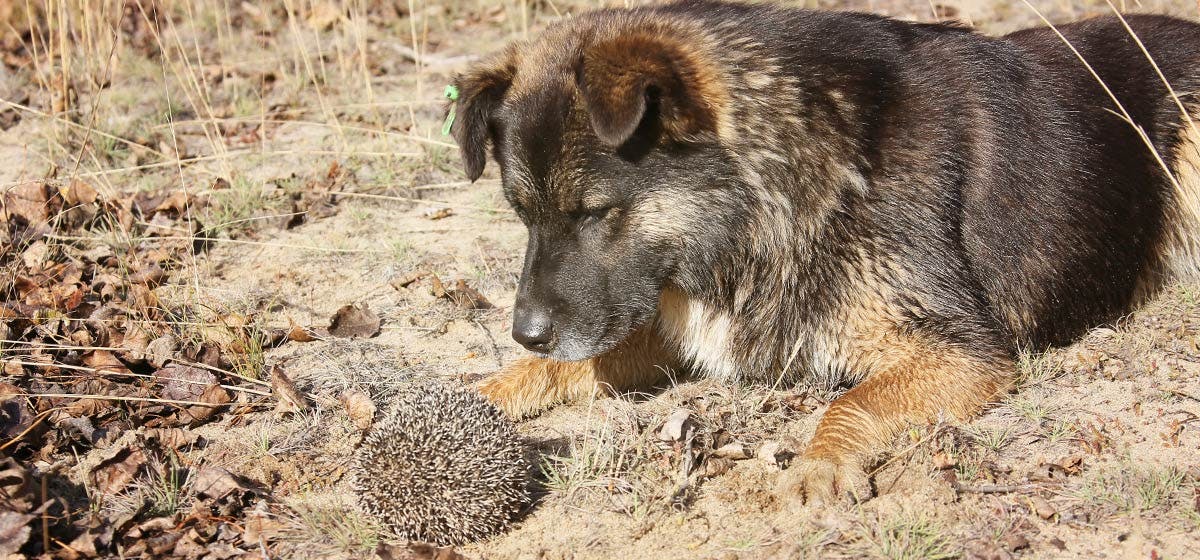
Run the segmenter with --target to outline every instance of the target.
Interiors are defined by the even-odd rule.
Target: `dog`
[[[534,354],[479,382],[479,391],[514,417],[528,416],[560,402],[661,385],[673,369],[730,383],[788,383],[847,390],[830,404],[804,453],[781,477],[782,491],[813,503],[870,497],[867,469],[906,426],[939,418],[968,419],[1013,384],[1018,353],[1067,343],[1090,328],[1115,320],[1172,279],[1196,276],[1200,250],[1200,25],[1161,16],[1110,16],[990,38],[957,25],[908,23],[873,15],[697,0],[662,5],[592,12],[551,26],[535,39],[512,44],[456,75],[452,133],[471,181],[480,178],[489,156],[498,163],[504,194],[528,230],[528,243],[513,312],[513,338]]]

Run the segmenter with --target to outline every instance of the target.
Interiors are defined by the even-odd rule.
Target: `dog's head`
[[[732,167],[719,141],[728,94],[711,60],[688,37],[650,22],[592,21],[552,29],[535,42],[518,44],[479,63],[455,79],[459,92],[452,132],[459,145],[467,174],[472,181],[482,175],[490,145],[492,157],[499,163],[505,196],[528,229],[529,239],[514,311],[513,337],[527,349],[564,361],[581,360],[607,351],[654,317],[664,285],[687,283],[686,267],[706,265],[696,251],[717,228],[708,227],[727,219],[711,203],[727,186]]]

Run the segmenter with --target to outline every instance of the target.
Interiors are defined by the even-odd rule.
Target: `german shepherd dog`
[[[781,477],[782,491],[816,502],[870,496],[867,468],[905,426],[941,417],[968,418],[1012,384],[1018,351],[1067,343],[1088,329],[1121,316],[1172,278],[1197,273],[1200,253],[1200,41],[1200,25],[1158,16],[1105,17],[992,38],[952,25],[906,23],[882,17],[708,1],[683,1],[666,5],[593,12],[553,26],[534,40],[511,45],[458,75],[453,130],[470,180],[481,176],[490,152],[499,165],[505,196],[528,230],[528,244],[515,304],[512,336],[535,354],[480,382],[482,393],[513,416],[529,415],[561,401],[661,385],[672,368],[731,383],[784,381],[832,388],[853,387],[831,403],[805,452]]]

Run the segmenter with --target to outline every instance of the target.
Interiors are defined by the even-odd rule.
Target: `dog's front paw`
[[[476,382],[475,387],[483,396],[512,418],[517,419],[532,415],[535,411],[528,398],[528,389],[521,378],[510,371],[497,373]]]
[[[871,498],[872,491],[867,472],[856,462],[837,462],[833,460],[821,458],[802,458],[781,474],[779,491],[784,498],[801,499],[807,504],[820,505],[846,504]]]

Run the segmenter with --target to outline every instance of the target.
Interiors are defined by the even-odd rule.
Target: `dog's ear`
[[[487,150],[492,134],[492,119],[515,75],[515,61],[514,50],[510,48],[478,63],[454,79],[453,85],[457,88],[458,98],[448,110],[454,110],[454,119],[450,131],[459,146],[466,174],[472,182],[481,176],[487,161]]]
[[[665,33],[633,32],[598,41],[584,48],[576,67],[576,81],[590,115],[592,125],[597,136],[608,145],[619,146],[628,141],[646,118],[658,118],[662,131],[679,140],[694,139],[707,133],[716,134],[718,126],[718,108],[723,102],[725,89],[701,54],[688,44]]]

